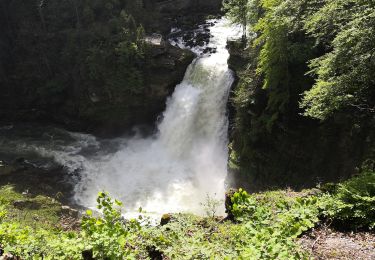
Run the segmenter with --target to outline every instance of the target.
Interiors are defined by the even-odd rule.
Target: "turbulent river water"
[[[135,212],[140,206],[147,212],[155,214],[170,212],[190,212],[201,214],[207,197],[223,200],[227,170],[227,133],[228,125],[226,106],[230,89],[234,79],[232,73],[228,68],[227,61],[229,55],[225,47],[227,38],[238,35],[239,31],[223,19],[216,21],[210,29],[212,36],[209,44],[216,49],[216,53],[198,56],[187,69],[186,75],[167,102],[167,107],[160,120],[157,133],[147,138],[136,136],[129,138],[120,138],[112,140],[100,140],[90,135],[55,130],[42,129],[41,135],[31,136],[23,131],[22,137],[18,136],[17,140],[9,138],[1,140],[3,152],[8,148],[32,160],[31,154],[47,159],[43,161],[33,160],[48,168],[49,161],[63,166],[71,173],[79,173],[75,179],[74,202],[87,207],[94,207],[97,193],[103,190],[108,191],[112,196],[122,201],[129,212]],[[16,130],[8,128],[0,129],[3,132]]]

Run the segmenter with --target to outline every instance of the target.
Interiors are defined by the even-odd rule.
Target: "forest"
[[[2,0],[0,4],[0,210],[0,260],[23,259],[289,259],[375,259],[375,2],[371,0],[197,0],[145,1],[117,0]]]
[[[245,173],[252,179],[251,184],[258,188],[287,185],[302,189],[309,179],[311,183],[332,181],[350,176],[361,171],[363,163],[372,165],[374,141],[374,82],[372,77],[374,70],[374,4],[370,1],[230,1],[227,6],[234,20],[245,24],[250,28],[245,49],[233,43],[232,66],[239,71],[239,83],[235,91],[232,104],[236,111],[233,127],[233,136],[230,166],[236,171]],[[246,12],[241,8],[245,3],[248,8]]]

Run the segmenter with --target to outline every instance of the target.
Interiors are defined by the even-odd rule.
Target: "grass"
[[[13,186],[8,185],[6,186],[0,187],[0,205],[4,206],[7,213],[4,221],[14,221],[25,227],[28,226],[36,228],[54,228],[58,226],[59,221],[61,213],[61,204],[54,199],[44,196],[39,195],[34,197],[30,197],[21,193],[16,191]]]

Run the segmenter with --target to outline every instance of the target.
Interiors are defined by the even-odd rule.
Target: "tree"
[[[248,18],[247,20],[248,14],[248,0],[224,0],[223,5],[223,9],[228,17],[232,22],[241,24],[243,28],[243,37],[245,40],[247,36],[247,32]]]
[[[375,21],[374,2],[363,0],[336,0],[334,1],[329,1],[306,20],[306,28],[309,33],[317,39],[318,44],[331,51],[326,53],[322,56],[310,62],[311,74],[317,78],[313,88],[305,93],[301,106],[306,109],[305,115],[324,120],[341,111],[347,114],[353,113],[358,114],[366,113],[371,114],[375,113],[375,82],[374,78],[375,70],[375,60],[374,56],[375,40]]]

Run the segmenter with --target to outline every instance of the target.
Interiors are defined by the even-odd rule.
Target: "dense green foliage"
[[[297,242],[299,236],[322,221],[333,221],[347,228],[374,228],[375,218],[374,209],[375,185],[375,173],[368,172],[332,188],[324,187],[320,190],[308,190],[298,193],[290,191],[272,191],[250,195],[243,190],[236,191],[231,198],[232,206],[228,209],[234,214],[234,222],[210,216],[205,218],[186,214],[172,214],[170,221],[162,226],[154,226],[146,217],[141,217],[137,220],[125,220],[121,215],[121,202],[110,199],[106,193],[99,193],[97,201],[99,213],[88,210],[82,221],[82,230],[66,232],[52,225],[37,225],[31,226],[21,218],[8,218],[7,216],[12,209],[12,199],[23,197],[9,187],[1,188],[0,193],[0,248],[15,255],[21,256],[25,259],[82,259],[84,255],[90,255],[97,259],[132,259],[137,258],[146,259],[163,255],[172,259],[309,259],[308,252],[302,250]],[[33,222],[40,224],[45,223],[40,219],[56,213],[37,212],[38,216]]]
[[[247,21],[250,37],[248,43],[241,46],[235,43],[229,44],[232,54],[231,65],[238,73],[240,79],[232,99],[236,110],[231,157],[231,169],[250,175],[254,187],[278,185],[288,185],[299,187],[306,184],[315,185],[317,181],[334,181],[339,176],[348,177],[366,158],[373,158],[374,107],[375,103],[373,74],[375,73],[374,45],[374,4],[370,1],[332,0],[303,0],[293,1],[271,0],[248,0],[246,5],[248,10]],[[230,18],[240,15],[235,7],[228,12]]]
[[[336,222],[337,225],[348,228],[364,228],[375,229],[375,174],[372,172],[367,172],[359,176],[355,177],[330,189],[331,196],[327,196],[329,203],[329,207],[326,207],[324,214],[326,217],[331,219]]]
[[[128,248],[124,248],[124,246],[130,238],[135,239],[137,232],[140,228],[140,223],[136,220],[125,221],[121,215],[121,211],[114,206],[122,207],[122,203],[116,200],[113,202],[111,198],[105,193],[100,192],[97,200],[98,204],[98,209],[102,211],[102,217],[93,217],[93,212],[89,210],[87,212],[87,216],[82,219],[82,228],[85,236],[90,243],[89,247],[93,254],[93,258],[100,259],[106,258],[113,259],[120,259],[125,255],[130,257],[135,255],[135,251]]]
[[[353,0],[341,0],[339,1],[325,1],[321,8],[311,15],[305,23],[306,31],[316,39],[316,43],[329,51],[322,56],[310,61],[311,72],[318,77],[312,89],[306,92],[302,105],[306,110],[307,115],[321,119],[325,119],[334,113],[341,110],[348,111],[352,113],[374,113],[374,102],[375,94],[374,89],[375,81],[373,77],[375,70],[374,48],[375,36],[375,5],[373,1]]]

